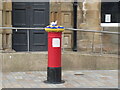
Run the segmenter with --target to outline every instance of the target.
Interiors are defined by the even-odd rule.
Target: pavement
[[[2,88],[118,88],[118,71],[116,70],[75,70],[73,71],[63,71],[62,75],[62,79],[65,80],[65,83],[59,84],[47,84],[42,81],[45,81],[47,76],[47,75],[46,71],[37,71],[21,72],[4,72],[2,75]]]

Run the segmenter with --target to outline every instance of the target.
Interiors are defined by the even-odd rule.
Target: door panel
[[[33,19],[32,17],[33,21],[32,19],[33,23],[31,21],[31,25],[34,27],[38,27],[42,26],[40,27],[45,26],[45,10],[43,9],[33,9]],[[40,17],[42,18],[39,18]]]
[[[13,26],[16,27],[31,27],[35,28],[36,27],[40,27],[38,28],[42,27],[42,28],[48,25],[49,23],[49,4],[48,2],[44,3],[40,2],[32,3],[34,2],[30,2],[28,3],[13,3]],[[46,51],[47,49],[47,33],[43,30],[29,30],[29,32],[26,31],[28,30],[17,30],[17,33],[16,30],[14,30],[13,33],[13,49],[15,49],[17,51],[26,51],[30,50],[31,51]],[[28,33],[29,35],[26,34]],[[27,41],[28,40],[30,41]]]
[[[30,51],[44,51],[47,50],[46,44],[47,45],[46,39],[47,40],[47,34],[44,31],[33,30],[30,32],[31,37],[30,37]],[[46,47],[46,48],[45,47]]]
[[[31,14],[30,18],[31,16],[30,21],[30,26],[33,27],[42,27],[42,28],[47,26],[49,23],[49,6],[48,8],[49,4],[50,3],[31,3],[32,9],[31,8],[31,12],[30,16]],[[47,49],[47,33],[43,30],[30,30],[30,37],[31,35],[30,40],[30,51],[46,51]]]
[[[28,11],[26,7],[28,4],[29,3],[13,3],[13,13],[12,11],[13,17],[12,15],[13,19],[13,22],[12,23],[13,27],[29,27],[29,23],[28,19],[29,21],[28,15],[29,17]],[[27,51],[27,45],[28,47],[27,38],[27,31],[25,30],[13,30],[13,36],[12,40],[13,42],[12,46],[14,50],[19,51]]]
[[[15,31],[14,29],[13,34],[14,32],[13,37],[13,49],[21,51],[25,50],[23,51],[27,51],[27,44],[28,46],[27,39],[27,35],[26,30],[21,30]],[[19,38],[20,38],[20,39],[19,40]]]

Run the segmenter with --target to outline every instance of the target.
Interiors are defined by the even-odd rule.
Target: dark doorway
[[[120,2],[115,1],[117,2],[104,2],[104,0],[103,1],[101,4],[101,23],[120,23],[120,17],[119,19],[120,15]]]
[[[40,28],[40,27],[42,28],[49,24],[49,3],[47,2],[14,2],[13,4],[12,21],[13,21],[12,23],[13,27],[29,27],[36,28],[34,27]],[[43,30],[13,30],[13,45],[12,45],[14,50],[19,51],[46,51],[47,49],[47,33]]]

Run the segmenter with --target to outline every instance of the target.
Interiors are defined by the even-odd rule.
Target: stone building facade
[[[11,15],[12,9],[12,4],[9,0],[9,2],[2,2],[2,0],[0,2],[0,11],[1,9],[0,13],[1,17],[0,15],[0,26],[7,27],[12,27],[12,23],[11,18],[12,20],[12,13]],[[8,29],[10,30],[0,30],[0,34],[1,38],[0,36],[1,43],[0,41],[1,46],[0,44],[0,48],[3,52],[3,50],[10,51],[12,50],[12,30]]]
[[[101,1],[99,0],[84,0],[84,2],[78,2],[78,21],[77,19],[78,28],[88,30],[103,30],[103,27],[101,27]],[[68,3],[62,2],[52,2],[50,5],[50,21],[54,21],[56,20],[59,22],[57,23],[64,26],[67,28],[72,28],[73,26],[73,3],[71,2],[66,2]],[[77,35],[78,51],[85,51],[90,52],[88,51],[100,52],[101,44],[102,41],[105,45],[107,40],[110,43],[114,42],[110,40],[110,38],[114,38],[110,35],[105,35],[103,41],[100,37],[101,34],[99,33],[82,32],[78,32]],[[12,2],[8,1],[9,2],[2,2],[2,0],[0,0],[0,26],[7,27],[12,27]],[[0,30],[0,51],[5,52],[11,52],[15,51],[12,48],[12,30],[8,29],[10,30]],[[72,50],[73,44],[73,32],[71,31],[66,30],[64,33],[63,43],[63,47],[67,50]],[[116,41],[112,46],[107,44],[108,46],[102,49],[108,50],[114,47],[114,49],[116,49],[114,52],[117,52],[117,48],[116,47],[114,44],[118,43]],[[109,49],[107,49],[108,47]]]
[[[117,35],[109,34],[104,34],[88,32],[79,32],[78,30],[77,35],[77,47],[78,51],[77,53],[71,52],[66,52],[62,54],[63,64],[63,69],[70,70],[79,70],[77,69],[86,70],[99,70],[118,69],[118,57],[117,55],[95,54],[82,54],[78,52],[86,52],[84,53],[95,52],[100,53],[101,51],[101,45],[102,47],[103,52],[108,53],[112,53],[117,54],[118,52],[118,37]],[[5,71],[18,71],[39,70],[46,70],[47,64],[47,52],[21,52],[23,53],[19,52],[16,53],[12,46],[12,37],[13,31],[9,29],[10,30],[4,29],[5,30],[0,29],[0,52],[7,52],[5,53],[0,53],[0,62],[2,62],[2,70]],[[77,14],[77,24],[79,29],[90,30],[96,30],[101,31],[99,30],[111,31],[115,32],[118,31],[118,27],[102,27],[101,24],[101,1],[99,0],[82,0],[85,2],[78,2]],[[65,26],[67,28],[72,28],[73,26],[73,3],[71,2],[66,2],[68,3],[62,2],[54,2],[50,3],[50,23],[51,21],[55,21],[57,20],[59,25]],[[12,27],[12,17],[13,19],[12,11],[13,13],[12,6],[12,2],[9,1],[11,0],[6,0],[6,2],[2,2],[2,0],[0,0],[0,27]],[[63,46],[61,47],[64,47],[66,51],[72,51],[73,43],[73,31],[71,31],[65,30],[63,36]],[[102,34],[102,39],[101,37]]]

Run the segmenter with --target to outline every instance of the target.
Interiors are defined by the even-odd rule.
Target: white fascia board
[[[101,26],[104,27],[119,27],[120,25],[120,23],[101,23]]]

